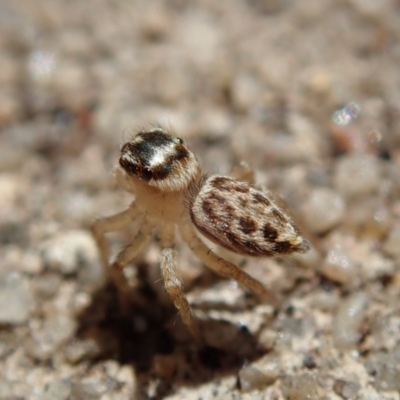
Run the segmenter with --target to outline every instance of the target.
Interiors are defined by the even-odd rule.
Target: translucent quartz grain
[[[341,196],[330,189],[326,188],[316,188],[312,193],[308,200],[305,204],[302,211],[302,217],[304,220],[308,229],[314,233],[322,233],[332,228],[340,222],[344,216],[345,206],[345,202]]]
[[[378,160],[375,156],[368,154],[356,153],[343,156],[336,164],[333,179],[334,185],[339,192],[340,193],[347,198],[371,194],[376,191],[380,182],[380,168]]]
[[[342,302],[338,309],[333,321],[333,336],[336,346],[341,349],[345,349],[354,347],[360,338],[361,336],[360,330],[361,324],[364,318],[366,309],[370,298],[364,292],[359,292],[352,295]]]

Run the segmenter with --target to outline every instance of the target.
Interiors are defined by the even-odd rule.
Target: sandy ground
[[[0,400],[132,399],[273,399],[392,400],[400,398],[400,6],[399,0],[265,0],[129,1],[119,0],[55,1],[1,0],[0,13]],[[132,288],[131,314],[120,316],[115,288],[105,280],[96,247],[87,229],[94,219],[124,209],[132,197],[111,183],[110,170],[117,161],[120,146],[139,129],[160,124],[184,138],[206,171],[227,174],[242,160],[254,167],[258,183],[280,194],[297,217],[314,248],[308,254],[279,260],[231,258],[274,292],[282,301],[276,310],[227,280],[220,279],[207,270],[182,243],[179,247],[179,261],[187,292],[207,347],[196,346],[163,289],[158,265],[160,249],[157,240],[125,271]],[[109,236],[113,253],[128,243],[138,226]]]

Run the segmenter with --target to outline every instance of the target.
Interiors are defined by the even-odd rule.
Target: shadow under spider
[[[142,272],[139,278],[139,284],[132,292],[129,314],[121,315],[119,308],[117,292],[114,286],[109,283],[93,294],[91,304],[78,315],[78,337],[95,339],[100,351],[95,361],[113,359],[123,364],[132,366],[136,375],[137,391],[134,398],[139,400],[148,398],[145,393],[151,380],[159,378],[161,383],[152,399],[161,399],[172,392],[171,388],[177,384],[184,386],[194,386],[211,381],[226,375],[235,375],[243,364],[258,358],[264,353],[258,345],[257,338],[253,337],[247,329],[225,320],[204,319],[198,320],[200,332],[206,332],[207,337],[220,335],[218,342],[222,346],[208,345],[201,348],[185,330],[180,336],[176,334],[180,326],[185,329],[173,304],[167,305],[158,298],[148,283],[146,273]],[[172,366],[166,375],[159,371],[157,362],[160,358]],[[143,264],[138,270],[146,271],[148,266]],[[227,336],[226,344],[224,338],[221,334]]]

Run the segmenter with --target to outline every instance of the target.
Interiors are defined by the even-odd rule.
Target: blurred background
[[[400,314],[398,298],[400,291],[400,4],[399,0],[228,0],[224,1],[142,0],[35,0],[0,0],[0,399],[200,399],[397,399],[400,388]],[[157,240],[126,273],[132,284],[132,319],[119,318],[115,290],[105,282],[95,245],[86,229],[94,219],[126,208],[132,197],[112,185],[109,172],[118,159],[119,147],[140,129],[160,124],[185,139],[207,172],[227,173],[243,160],[255,169],[257,182],[277,192],[287,202],[315,247],[309,254],[286,260],[237,260],[240,265],[283,298],[281,308],[275,312],[269,305],[262,304],[231,282],[219,279],[204,269],[184,245],[180,250],[180,262],[187,290],[206,339],[207,349],[198,349],[182,325],[160,282]],[[133,229],[110,238],[114,252],[128,242]]]

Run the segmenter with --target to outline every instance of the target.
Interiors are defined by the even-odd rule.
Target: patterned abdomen
[[[309,248],[309,243],[302,237],[290,216],[276,204],[267,191],[259,190],[247,182],[239,181],[229,177],[214,175],[205,180],[196,196],[190,200],[190,214],[193,223],[202,234],[217,244],[236,253],[253,256],[271,256],[296,252],[306,252]]]

